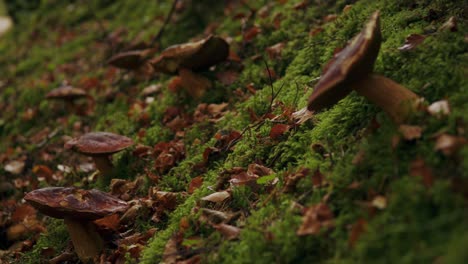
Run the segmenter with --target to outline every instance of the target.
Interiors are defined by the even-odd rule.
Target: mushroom
[[[148,49],[133,50],[121,52],[116,54],[109,59],[107,63],[115,67],[128,70],[137,70],[146,65],[147,58],[154,54],[157,49],[155,48],[146,48]]]
[[[179,74],[182,79],[182,85],[193,97],[200,97],[205,91],[211,87],[211,82],[206,78],[192,72],[206,69],[226,59],[229,54],[229,45],[225,40],[217,36],[210,35],[209,37],[196,42],[182,44],[170,46],[161,53],[159,57],[150,61],[150,63],[156,72],[162,72],[168,74]]]
[[[27,193],[24,199],[43,214],[56,218],[63,219],[69,233],[76,252],[80,259],[85,263],[93,260],[93,258],[97,257],[103,248],[104,243],[102,239],[96,231],[92,221],[103,217],[112,214],[124,212],[128,207],[127,203],[99,190],[84,190],[71,187],[67,188],[63,187],[47,187]]]
[[[398,124],[406,120],[411,113],[416,109],[419,98],[416,94],[390,79],[380,75],[372,73],[374,64],[380,49],[381,41],[381,36],[379,18],[379,11],[374,12],[362,31],[340,52],[336,55],[334,59],[327,64],[321,77],[308,101],[308,110],[313,112],[321,110],[332,106],[347,95],[353,90],[365,97],[380,107],[389,114],[393,121]]]
[[[60,87],[52,90],[48,93],[46,95],[46,99],[52,99],[61,100],[65,101],[67,108],[68,112],[74,112],[75,110],[75,101],[84,98],[91,99],[89,100],[93,101],[92,97],[88,95],[86,91],[80,88],[77,88],[67,84],[67,82],[64,82]]]
[[[64,147],[67,149],[71,149],[82,154],[92,157],[98,170],[105,176],[113,174],[113,166],[110,157],[113,154],[123,150],[128,147],[134,144],[133,140],[127,137],[107,132],[92,132],[66,142]]]

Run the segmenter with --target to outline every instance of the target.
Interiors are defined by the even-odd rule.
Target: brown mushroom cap
[[[308,101],[308,111],[318,111],[333,105],[350,93],[352,89],[348,84],[352,83],[359,80],[367,75],[371,73],[381,45],[381,37],[379,17],[379,11],[374,12],[362,31],[340,52],[332,60],[327,66]]]
[[[65,147],[67,149],[71,149],[80,153],[91,156],[108,155],[118,152],[134,144],[133,140],[127,137],[107,132],[92,132],[66,142]]]
[[[47,99],[55,99],[72,100],[84,97],[87,97],[87,93],[85,90],[68,85],[67,85],[55,89],[50,91],[46,96]]]
[[[127,208],[127,203],[108,194],[98,190],[84,190],[71,187],[47,187],[27,193],[24,199],[37,209],[42,213],[55,218],[70,218],[90,221],[101,218],[107,215],[125,211]]]
[[[208,68],[226,59],[229,54],[229,44],[223,39],[217,36],[211,36],[196,42],[182,44],[170,46],[161,53],[160,56],[150,62],[155,70],[163,73],[172,74],[176,73],[180,68],[184,68],[192,70],[200,70]]]
[[[147,58],[157,50],[153,48],[148,49],[133,50],[121,52],[116,54],[109,59],[107,63],[115,67],[123,69],[131,70],[135,70],[143,66]]]

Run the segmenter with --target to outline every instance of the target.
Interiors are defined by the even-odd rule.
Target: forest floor
[[[105,191],[127,202],[129,210],[94,221],[95,226],[106,243],[96,263],[458,263],[468,263],[468,146],[468,36],[466,0],[367,0],[307,1],[293,0],[259,1],[179,0],[166,24],[173,1],[46,0],[42,1],[16,1],[8,7],[15,20],[13,28],[0,39],[0,263],[79,263],[63,220],[49,217],[37,211],[23,199],[25,193],[53,185]],[[404,123],[397,124],[382,110],[354,91],[329,109],[314,114],[300,125],[292,114],[304,108],[327,62],[357,34],[376,10],[380,11],[382,43],[373,71],[400,83],[425,100]],[[220,36],[228,42],[230,51],[227,59],[198,73],[189,85],[179,76],[155,72],[145,64],[169,46],[199,40],[210,35]],[[71,139],[95,131],[111,132],[129,137],[135,142],[133,146],[112,156],[114,171],[110,176],[98,173],[91,159],[63,147]],[[164,25],[164,30],[142,60],[143,66],[133,70],[122,70],[107,64],[110,57],[126,49],[147,46]],[[46,94],[65,82],[84,90],[89,96],[68,107],[63,101],[46,99]],[[207,80],[211,87],[206,90],[191,90],[183,87],[198,87]]]

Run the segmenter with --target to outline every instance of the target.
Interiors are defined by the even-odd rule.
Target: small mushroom
[[[206,78],[192,72],[203,70],[225,60],[229,54],[229,45],[223,38],[211,35],[208,37],[196,42],[182,44],[170,46],[161,53],[160,56],[150,62],[153,68],[156,72],[160,72],[168,74],[179,74],[183,80],[182,85],[193,97],[200,97],[203,93],[203,92],[211,87],[211,82]]]
[[[150,49],[133,50],[121,52],[116,54],[109,59],[107,63],[115,67],[128,70],[137,70],[144,66],[148,58],[155,53],[156,49],[152,48],[148,48]]]
[[[308,101],[308,110],[314,112],[330,107],[346,96],[353,90],[360,94],[379,106],[386,112],[387,112],[395,123],[402,123],[416,109],[419,98],[416,94],[395,82],[381,75],[372,74],[374,63],[378,55],[381,44],[381,36],[379,18],[379,11],[374,12],[369,21],[361,32],[340,52],[336,55],[334,59],[327,64],[321,77]]]
[[[80,88],[77,88],[70,85],[65,82],[60,86],[60,87],[52,90],[48,93],[46,95],[46,99],[52,99],[65,101],[67,108],[68,112],[74,112],[75,110],[75,101],[81,99],[86,98],[92,101],[93,101],[92,97],[88,95],[86,91]]]
[[[56,218],[63,219],[66,225],[76,252],[80,259],[85,263],[92,261],[96,257],[97,257],[103,248],[104,244],[102,239],[96,231],[92,221],[106,216],[112,214],[124,212],[128,207],[127,203],[99,190],[84,190],[71,187],[70,188],[58,187],[50,187],[40,189],[27,193],[24,199],[43,214]]]
[[[107,132],[92,132],[66,142],[65,145],[65,149],[71,149],[82,154],[92,157],[95,163],[97,168],[103,175],[107,176],[112,174],[114,168],[110,159],[111,155],[120,151],[134,144],[133,140],[127,137]]]

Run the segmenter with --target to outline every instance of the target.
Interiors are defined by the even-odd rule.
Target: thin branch
[[[165,28],[171,19],[176,7],[178,0],[173,0],[173,2],[170,10],[163,24],[156,35],[152,40],[150,44],[151,47],[155,45],[160,39],[162,36],[165,29]]]

